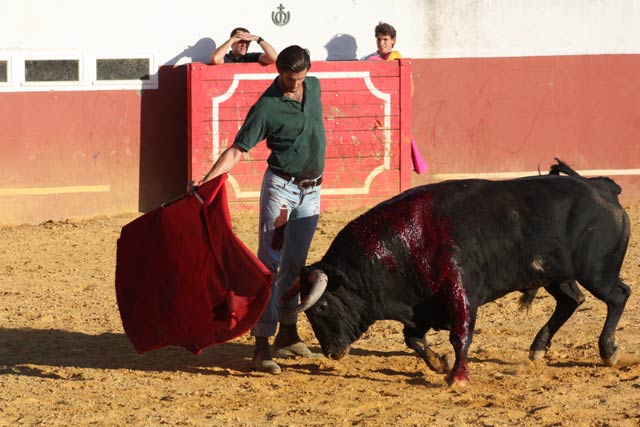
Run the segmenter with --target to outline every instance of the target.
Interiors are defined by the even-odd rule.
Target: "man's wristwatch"
[[[259,45],[264,39],[262,37],[258,37],[257,42]]]

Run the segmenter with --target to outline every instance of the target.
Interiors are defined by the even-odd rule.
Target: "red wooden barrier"
[[[370,206],[410,187],[412,166],[410,150],[411,116],[411,71],[410,60],[382,62],[314,62],[309,73],[320,79],[327,141],[327,150],[323,189],[323,208],[337,209]],[[206,172],[224,149],[231,144],[249,109],[278,74],[274,66],[263,67],[257,64],[230,64],[211,66],[194,62],[188,66],[189,176],[198,181]],[[227,182],[229,202],[239,208],[256,208],[268,151],[263,141],[246,155],[232,172]]]

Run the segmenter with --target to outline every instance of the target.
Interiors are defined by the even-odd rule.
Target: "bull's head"
[[[312,266],[303,269],[300,276],[282,298],[282,301],[288,301],[299,293],[301,298],[300,304],[296,307],[296,311],[305,313],[321,346],[323,353],[328,357],[334,359],[340,359],[348,353],[350,345],[362,335],[373,321],[368,319],[369,306],[361,298],[348,287],[346,278],[338,272],[330,270],[325,271]]]

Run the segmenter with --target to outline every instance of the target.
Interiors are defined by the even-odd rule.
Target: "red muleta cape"
[[[269,300],[271,285],[271,274],[250,250],[233,234],[225,189],[226,174],[200,186],[197,190],[204,203],[193,196],[187,196],[168,206],[158,208],[140,217],[123,227],[117,245],[117,257],[115,281],[117,301],[125,332],[139,354],[169,345],[181,346],[197,355],[207,345],[222,343],[245,333],[258,321]]]

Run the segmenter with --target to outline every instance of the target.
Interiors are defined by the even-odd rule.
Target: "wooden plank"
[[[345,91],[345,92],[356,91],[363,91],[368,89],[366,81],[362,78],[351,78],[347,79],[341,79],[321,80],[321,88],[322,92]],[[381,78],[373,80],[372,81],[374,89],[383,93],[387,93],[398,90],[398,78]]]
[[[363,106],[364,105],[385,105],[385,101],[380,98],[375,96],[367,90],[359,90],[355,91],[323,91],[321,98],[323,105],[335,107]],[[242,93],[216,105],[221,115],[226,111],[240,109],[246,112],[259,98],[262,93],[249,94],[247,93]],[[213,109],[212,96],[202,97],[202,105],[193,107],[200,108],[204,111],[209,111]],[[399,91],[386,92],[390,96],[389,101],[394,106],[398,105]]]
[[[232,93],[236,95],[240,94],[257,95],[262,94],[273,82],[273,80],[269,78],[258,80],[245,80],[241,78],[228,80],[220,79],[216,79],[206,82],[209,92],[213,96],[219,96]]]
[[[382,141],[374,140],[358,141],[351,143],[344,141],[337,142],[329,139],[326,149],[326,158],[337,157],[380,157],[384,152],[386,144]],[[264,160],[268,157],[269,151],[263,143],[261,143],[247,154],[245,154],[245,160],[250,155],[250,159]],[[212,146],[205,146],[201,148],[199,159],[210,162],[214,155]],[[391,148],[392,152],[396,150],[398,143],[391,141]],[[219,147],[218,152],[222,152],[229,144]]]
[[[337,93],[323,94],[321,99],[324,106],[336,108],[343,110],[351,107],[378,106],[381,108],[386,104],[379,98],[375,97],[369,93],[368,94],[362,91],[342,93]],[[245,95],[234,97],[232,101],[229,100],[216,106],[222,118],[229,111],[241,110],[245,114],[256,101],[258,97],[250,99]],[[199,107],[204,111],[211,111],[213,108],[212,102],[209,101]],[[391,99],[391,106],[398,105],[397,94],[392,94]],[[400,114],[396,110],[394,114]]]
[[[349,170],[368,173],[374,169],[381,166],[383,158],[378,155],[363,155],[351,157],[327,157],[325,164],[325,175],[330,176],[334,170]],[[236,165],[232,172],[235,174],[246,174],[246,171],[263,170],[267,167],[264,159],[253,158],[251,159],[245,159]],[[390,162],[391,169],[399,169],[399,156],[393,155]],[[211,165],[211,162],[203,162],[204,163]]]
[[[325,120],[325,130],[327,135],[353,131],[361,137],[369,133],[371,137],[381,139],[385,130],[395,131],[400,129],[400,116],[391,116],[387,123],[388,127],[385,127],[385,123],[384,116],[380,115],[372,116],[349,117],[343,118],[334,118]],[[221,120],[216,122],[218,130],[217,134],[220,139],[223,138],[233,140],[244,120],[229,120],[227,121]],[[207,134],[212,135],[211,131],[206,131]]]
[[[347,109],[329,106],[328,110],[324,112],[325,127],[328,127],[332,124],[326,122],[341,119],[384,118],[385,110],[383,105],[368,105],[358,106],[354,105]],[[210,112],[203,121],[203,123],[212,122],[223,124],[230,123],[236,123],[236,127],[239,129],[245,119],[249,109],[240,108],[236,109],[227,109],[215,119]],[[399,117],[398,113],[392,110],[388,117],[399,122]]]
[[[328,133],[333,133],[353,131],[357,132],[364,131],[371,133],[373,135],[371,136],[378,135],[386,130],[384,129],[395,130],[400,129],[400,116],[390,116],[387,127],[385,127],[384,115],[361,115],[354,117],[335,117],[325,120],[325,131]]]

